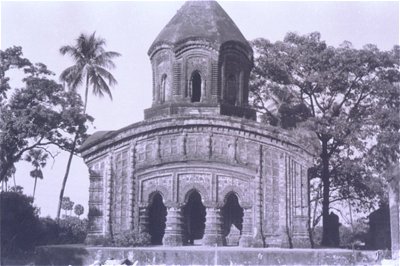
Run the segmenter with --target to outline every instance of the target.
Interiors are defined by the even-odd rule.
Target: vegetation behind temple
[[[366,45],[361,49],[354,48],[348,41],[336,48],[325,44],[318,32],[305,35],[299,35],[295,33],[288,33],[283,40],[273,43],[262,38],[252,41],[255,57],[255,66],[252,72],[250,84],[254,107],[261,113],[261,117],[265,123],[291,130],[296,134],[296,130],[305,130],[313,132],[320,147],[315,165],[309,174],[311,198],[310,205],[310,236],[322,217],[323,225],[322,245],[327,246],[335,245],[329,235],[329,213],[339,202],[352,211],[368,213],[377,206],[378,202],[387,200],[387,185],[385,171],[398,162],[400,151],[400,90],[399,85],[400,77],[399,64],[400,47],[395,45],[391,51],[381,51],[374,45]]]

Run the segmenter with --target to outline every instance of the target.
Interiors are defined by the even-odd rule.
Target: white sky
[[[107,49],[121,53],[122,57],[115,60],[117,67],[113,72],[119,83],[113,91],[113,102],[107,98],[99,99],[89,96],[88,113],[95,118],[93,130],[115,130],[143,119],[143,109],[151,106],[151,69],[147,51],[156,36],[173,16],[183,3],[172,1],[157,2],[153,1],[141,2],[8,2],[2,1],[1,6],[1,50],[14,45],[23,47],[24,56],[32,62],[42,62],[58,75],[64,69],[73,63],[69,58],[61,56],[58,51],[62,45],[72,44],[81,32],[90,33],[94,31],[107,40]],[[355,47],[359,48],[368,43],[376,44],[381,50],[388,50],[399,43],[399,5],[398,1],[386,2],[326,2],[218,1],[230,16],[248,40],[263,37],[272,41],[281,40],[288,31],[295,31],[301,34],[319,31],[329,45],[337,46],[345,40],[352,42]],[[44,172],[44,180],[38,180],[35,203],[41,208],[41,216],[55,216],[59,193],[67,159],[67,154],[61,153],[54,163],[50,160]],[[74,158],[65,194],[75,202],[84,205],[86,214],[88,197],[88,171],[81,158]],[[25,194],[32,194],[34,180],[29,177],[30,165],[20,162],[17,166],[16,183],[24,187]]]

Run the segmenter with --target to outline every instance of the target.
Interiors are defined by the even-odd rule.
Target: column
[[[184,241],[183,223],[182,208],[182,207],[178,205],[179,206],[167,206],[167,211],[166,224],[165,233],[162,241],[164,246],[182,246]]]
[[[248,207],[243,209],[244,211],[242,229],[241,236],[239,242],[239,246],[244,247],[251,247],[253,243],[252,228],[252,209]]]
[[[149,230],[148,227],[149,223],[148,208],[147,206],[140,206],[139,209],[139,231],[140,233],[147,232],[148,234]]]
[[[205,229],[203,239],[203,245],[206,246],[221,246],[225,243],[224,239],[222,227],[222,222],[221,209],[216,206],[206,206],[206,216]]]
[[[264,239],[263,228],[264,212],[263,208],[265,207],[263,203],[265,199],[263,191],[263,179],[267,176],[266,165],[267,161],[266,156],[269,152],[265,149],[263,145],[259,145],[259,165],[258,174],[255,179],[255,200],[254,209],[255,213],[254,218],[255,219],[254,224],[254,228],[255,232],[253,241],[252,246],[257,247],[264,247]],[[247,209],[248,215],[250,215],[249,221],[251,224],[251,209]]]

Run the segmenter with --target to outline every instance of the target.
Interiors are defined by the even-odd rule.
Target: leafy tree
[[[67,197],[63,197],[61,208],[65,211],[65,215],[67,216],[67,211],[70,211],[71,212],[73,208],[74,204],[74,202],[69,199],[71,198]]]
[[[395,123],[397,128],[399,124],[397,119],[389,119],[384,115],[378,116],[389,95],[396,106],[399,102],[398,94],[399,88],[395,84],[399,79],[399,47],[395,46],[392,51],[380,51],[375,45],[367,45],[362,49],[355,49],[347,41],[337,48],[326,45],[320,38],[319,32],[301,36],[294,33],[288,33],[283,41],[272,43],[264,39],[258,39],[253,42],[256,56],[251,85],[254,104],[262,114],[263,120],[273,125],[278,125],[286,129],[303,128],[313,131],[320,145],[319,159],[315,167],[311,172],[311,181],[316,180],[316,187],[321,189],[321,198],[316,200],[322,204],[322,216],[323,224],[322,245],[331,245],[327,228],[330,204],[334,201],[347,200],[362,206],[368,206],[385,184],[376,168],[367,166],[365,156],[382,133],[381,124]],[[393,129],[391,139],[385,138],[387,147],[395,159],[399,157],[399,132]],[[387,112],[392,113],[391,107],[387,107]]]
[[[80,214],[81,216],[84,212],[84,207],[80,204],[76,204],[78,205],[75,205],[74,209],[74,213],[80,218]]]
[[[32,67],[32,63],[27,59],[22,57],[23,56],[22,52],[22,48],[14,46],[3,51],[0,50],[0,58],[1,62],[0,67],[0,102],[8,98],[6,94],[11,88],[9,84],[10,78],[6,76],[6,72],[11,69],[22,69],[20,68],[27,69],[28,67]]]
[[[34,178],[35,180],[32,199],[34,202],[35,193],[36,189],[37,179],[43,179],[43,175],[42,168],[44,168],[45,167],[47,162],[48,154],[43,152],[43,150],[37,149],[31,149],[25,158],[26,161],[31,163],[34,168],[30,173],[30,176]]]
[[[61,81],[66,82],[71,91],[76,91],[76,89],[84,83],[85,87],[84,107],[82,112],[86,113],[88,97],[89,87],[91,87],[94,95],[103,96],[106,94],[112,99],[110,87],[115,86],[117,82],[113,75],[107,70],[115,68],[115,64],[112,60],[120,55],[119,53],[111,51],[105,51],[104,47],[106,43],[104,39],[96,37],[95,32],[90,35],[81,34],[74,45],[67,45],[60,48],[60,53],[63,55],[69,54],[74,60],[75,64],[69,67],[62,72],[60,76]],[[57,214],[57,218],[60,218],[61,204],[73,157],[76,147],[76,140],[78,136],[77,134],[74,142],[73,142],[64,177],[59,197],[59,204]]]
[[[53,145],[64,150],[71,150],[72,144],[71,136],[80,136],[74,141],[80,143],[87,130],[85,124],[88,120],[93,120],[90,116],[83,114],[83,105],[79,95],[71,91],[66,92],[61,85],[50,79],[53,74],[44,64],[31,64],[28,59],[22,58],[22,47],[13,47],[0,52],[1,95],[0,110],[0,180],[7,180],[15,171],[15,163],[22,159],[24,154],[33,149],[46,149],[49,145]],[[23,79],[24,87],[16,89],[10,87],[9,78],[4,75],[12,68],[19,68],[26,74]]]

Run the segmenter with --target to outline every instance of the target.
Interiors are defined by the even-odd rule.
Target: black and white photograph
[[[218,0],[156,1],[13,1],[0,1],[0,265],[346,265],[400,265],[400,72],[399,1],[232,1]]]

